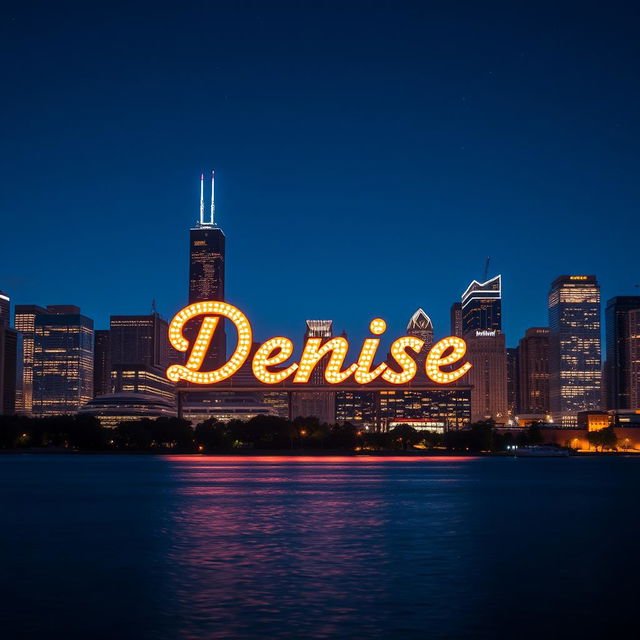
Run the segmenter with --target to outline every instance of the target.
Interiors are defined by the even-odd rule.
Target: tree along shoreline
[[[491,421],[472,424],[467,428],[442,434],[419,431],[407,425],[399,425],[384,433],[373,432],[351,424],[326,424],[313,417],[298,417],[291,421],[275,416],[257,416],[246,421],[236,420],[221,422],[213,418],[206,420],[194,427],[187,421],[176,418],[141,419],[120,422],[115,428],[104,428],[94,416],[78,415],[35,418],[19,416],[0,416],[0,452],[56,453],[61,452],[182,454],[251,455],[390,455],[456,455],[513,453],[513,448],[544,443],[543,431],[536,424],[517,434],[499,432]],[[615,449],[615,433],[613,437],[601,438],[601,449]]]

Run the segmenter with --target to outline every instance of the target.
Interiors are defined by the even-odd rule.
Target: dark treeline
[[[348,423],[342,425],[321,423],[315,417],[299,417],[291,421],[275,416],[257,416],[247,421],[235,420],[224,423],[211,418],[192,428],[189,422],[176,418],[142,419],[122,422],[115,428],[105,428],[92,416],[79,415],[39,418],[0,416],[0,449],[62,448],[85,451],[230,452],[249,449],[259,451],[296,450],[319,451],[376,451],[421,449],[457,452],[496,452],[506,450],[508,446],[516,444],[520,446],[543,443],[543,439],[539,427],[531,427],[516,436],[499,433],[491,422],[473,424],[468,429],[441,434],[418,431],[407,425],[401,425],[382,433],[368,431]]]

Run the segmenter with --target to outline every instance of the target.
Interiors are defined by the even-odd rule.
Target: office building
[[[629,409],[633,411],[640,412],[640,308],[629,312],[627,319],[628,366],[629,366]]]
[[[0,290],[0,327],[10,327],[10,298],[7,294]]]
[[[80,313],[80,309],[72,305],[55,305],[47,307],[46,313],[35,315],[35,330],[33,372],[33,394],[32,413],[37,416],[59,415],[74,413],[93,397],[93,321]]]
[[[498,424],[506,424],[509,418],[508,410],[507,375],[507,354],[504,334],[497,330],[476,329],[473,333],[468,333],[465,337],[467,344],[467,358],[472,367],[464,380],[465,384],[472,386],[471,399],[471,418],[473,422],[488,420],[493,420]]]
[[[599,409],[601,402],[601,341],[600,318],[600,290],[595,275],[562,275],[552,283],[548,300],[549,322],[549,369],[550,373],[549,390],[551,415],[555,424],[563,427],[576,426],[578,411]]]
[[[619,296],[611,299],[607,302],[605,313],[606,327],[606,348],[605,377],[606,381],[605,398],[606,409],[631,409],[631,363],[629,359],[630,349],[630,313],[640,309],[640,296]]]
[[[519,412],[519,348],[506,348],[507,375],[507,403],[509,420],[513,420]]]
[[[331,424],[335,422],[335,392],[323,390],[321,391],[313,391],[295,392],[291,394],[291,414],[293,418],[300,416],[315,416],[322,422]],[[320,338],[324,342],[333,336],[333,320],[307,320],[304,340],[311,338]],[[308,386],[327,386],[324,377],[328,356],[324,357],[312,371],[309,380]]]
[[[462,295],[461,301],[462,329],[463,336],[480,331],[498,331],[502,330],[501,285],[501,275],[497,276],[483,283],[473,280]]]
[[[440,424],[445,430],[460,429],[469,424],[471,417],[471,392],[468,386],[450,386],[425,389],[391,389],[379,391],[360,391],[340,390],[336,391],[336,422],[341,423],[347,422],[359,426],[387,430],[393,427],[395,423],[415,423],[425,428]]]
[[[111,353],[110,334],[109,330],[95,330],[94,335],[94,375],[93,392],[95,397],[111,393]]]
[[[17,357],[18,335],[15,330],[4,324],[0,324],[0,415],[13,415],[16,411],[16,373]]]
[[[200,205],[200,221],[190,231],[189,300],[189,304],[207,301],[225,301],[225,235],[215,222],[214,178],[212,173],[211,188],[211,205],[209,218],[205,221],[204,206],[204,176],[201,176]],[[213,370],[223,365],[226,360],[225,320],[220,319],[203,365],[203,370]],[[192,344],[202,322],[202,318],[197,318],[190,322],[185,331]]]
[[[21,349],[18,353],[18,368],[21,372],[21,377],[18,381],[19,391],[19,396],[16,408],[17,413],[29,415],[32,413],[33,395],[33,376],[35,333],[35,320],[38,315],[47,313],[46,309],[37,305],[16,305],[14,311],[14,325],[20,336]]]
[[[452,306],[450,312],[450,334],[454,336],[462,337],[462,306],[461,302],[455,302]]]
[[[549,329],[545,327],[528,328],[519,344],[519,413],[546,416],[550,413],[549,398]]]
[[[169,358],[168,323],[155,312],[148,315],[115,315],[110,318],[109,340],[110,344],[110,393],[129,392],[161,395],[171,401],[174,397],[174,384],[165,377]]]

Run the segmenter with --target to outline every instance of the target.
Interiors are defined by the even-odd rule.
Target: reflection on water
[[[640,519],[634,504],[640,473],[640,459],[533,460],[453,458],[50,456],[0,456],[0,506],[5,517],[0,537],[4,554],[0,600],[9,637],[50,635],[50,630],[94,637],[177,638],[360,638],[487,637],[593,636],[623,622],[633,612],[632,592],[620,588],[638,568],[634,545]],[[616,618],[588,618],[583,615],[595,599],[599,607],[616,606]],[[615,557],[593,549],[610,549],[615,531]]]

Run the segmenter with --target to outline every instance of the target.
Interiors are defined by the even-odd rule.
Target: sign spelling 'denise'
[[[380,342],[380,338],[368,338],[364,340],[357,362],[343,369],[349,345],[345,337],[334,337],[323,343],[322,338],[314,337],[306,338],[300,361],[275,370],[271,368],[285,363],[293,355],[294,345],[287,337],[273,337],[262,344],[253,355],[252,370],[257,380],[266,384],[277,384],[293,376],[292,382],[301,385],[308,383],[313,369],[329,353],[324,375],[328,384],[340,384],[352,376],[356,383],[365,385],[379,378],[396,385],[405,384],[412,380],[417,372],[417,363],[407,350],[419,353],[425,342],[414,336],[402,336],[391,344],[390,354],[401,370],[396,372],[384,362],[371,369]],[[185,365],[173,364],[167,370],[167,377],[174,382],[182,380],[201,385],[215,384],[233,376],[248,358],[252,343],[252,329],[248,319],[238,308],[223,302],[209,301],[189,305],[176,314],[169,327],[169,340],[176,350],[186,352],[189,348],[189,342],[183,335],[184,326],[189,320],[204,315],[201,326]],[[462,361],[466,352],[465,340],[452,336],[443,339],[432,346],[425,360],[425,372],[428,378],[437,384],[447,384],[459,379],[468,372],[472,365],[467,361],[455,370],[442,370]],[[214,371],[200,371],[220,317],[230,319],[237,331],[237,343],[232,355],[224,365]],[[378,337],[386,331],[386,322],[377,317],[369,325],[370,332]]]

